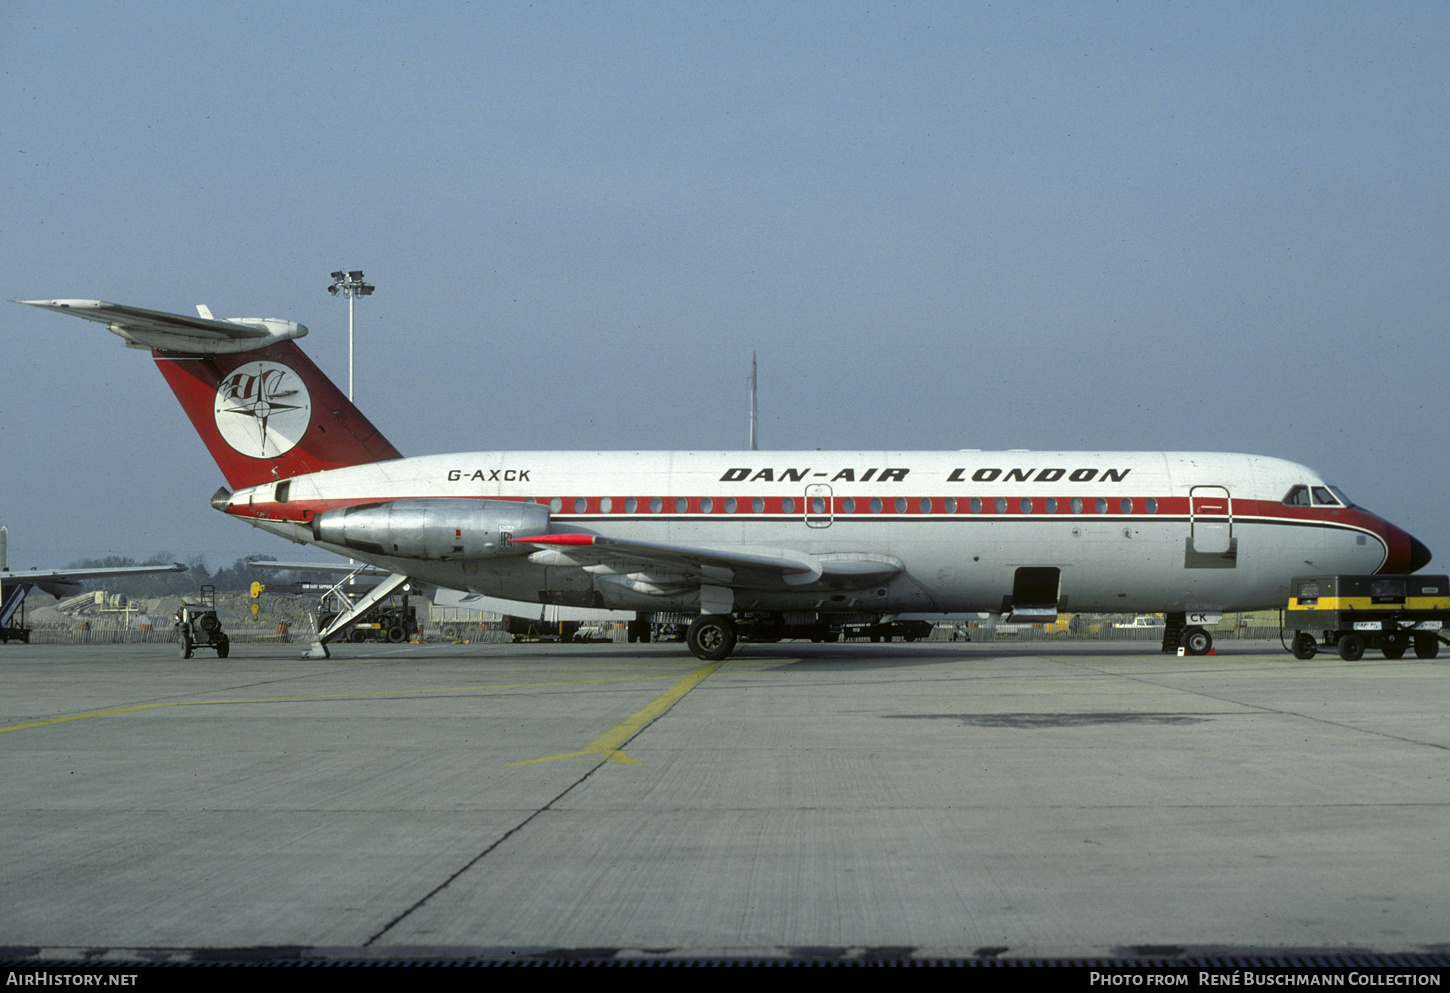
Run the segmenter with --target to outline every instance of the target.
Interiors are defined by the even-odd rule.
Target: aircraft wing
[[[85,580],[120,576],[156,574],[187,571],[188,566],[178,563],[166,565],[65,570],[34,570],[14,572],[10,571],[0,572],[0,581],[7,585],[24,585],[36,587],[58,598],[80,592],[80,583]]]
[[[124,339],[129,346],[188,354],[222,354],[252,351],[263,348],[277,341],[300,337],[308,332],[303,325],[271,318],[226,320],[167,313],[95,300],[75,299],[14,301],[24,304],[52,310],[107,325],[110,330]]]
[[[816,555],[786,549],[745,546],[726,548],[685,546],[614,539],[595,534],[557,534],[511,539],[514,543],[536,546],[530,560],[546,565],[577,566],[598,576],[612,576],[640,592],[671,592],[694,586],[754,587],[782,584],[799,586],[826,579],[843,586],[872,584],[904,570],[902,562],[888,556],[859,553]]]
[[[346,574],[355,573],[359,575],[384,577],[391,574],[391,570],[370,565],[341,562],[286,562],[267,560],[255,560],[246,563],[251,568],[272,570]]]

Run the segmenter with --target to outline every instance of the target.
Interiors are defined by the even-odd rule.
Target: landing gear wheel
[[[229,637],[225,635],[222,635],[216,646],[217,655],[219,659],[224,659],[228,657],[230,644]]]
[[[1212,648],[1213,642],[1212,636],[1203,628],[1194,626],[1185,629],[1181,637],[1180,643],[1187,655],[1198,656],[1207,655]]]
[[[1343,660],[1351,662],[1357,661],[1362,658],[1365,650],[1365,640],[1359,635],[1350,633],[1344,635],[1339,639],[1338,646],[1339,654]]]
[[[1414,648],[1416,657],[1422,659],[1435,659],[1438,653],[1439,639],[1434,634],[1417,634],[1414,638]]]
[[[1380,646],[1383,655],[1386,659],[1397,660],[1402,658],[1408,646],[1408,639],[1402,635],[1384,638]]]
[[[709,661],[718,661],[728,657],[735,647],[737,636],[732,619],[725,615],[705,615],[696,619],[689,627],[686,638],[689,649],[699,659]]]
[[[1317,643],[1312,635],[1304,632],[1296,632],[1292,645],[1292,653],[1297,659],[1304,660],[1312,659],[1317,653]]]
[[[178,637],[180,658],[184,660],[192,658],[193,654],[193,647],[189,631],[183,627],[179,633]]]

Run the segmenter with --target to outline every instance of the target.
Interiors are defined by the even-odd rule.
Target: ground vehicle
[[[197,648],[207,648],[216,650],[218,658],[228,658],[230,639],[223,631],[221,622],[216,613],[214,585],[201,586],[199,601],[195,603],[183,602],[176,613],[175,626],[181,659],[190,659]]]
[[[383,641],[396,644],[405,643],[419,631],[415,608],[407,605],[405,596],[402,605],[390,601],[384,606],[376,609],[351,625],[345,636],[350,642]],[[338,609],[325,609],[321,616],[321,622],[325,625],[337,616]]]
[[[1439,633],[1450,624],[1450,577],[1443,575],[1351,575],[1319,577],[1294,577],[1283,628],[1294,631],[1291,649],[1298,659],[1312,659],[1320,647],[1336,648],[1343,660],[1357,661],[1367,648],[1378,648],[1387,659],[1399,659],[1412,643],[1417,658],[1435,658],[1443,636]]]
[[[1137,629],[1141,630],[1154,629],[1161,629],[1165,627],[1165,621],[1161,618],[1152,616],[1138,615],[1130,622],[1116,623],[1112,626],[1116,629]]]

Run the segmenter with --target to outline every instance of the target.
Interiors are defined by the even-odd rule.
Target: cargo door
[[[1021,567],[1015,570],[1013,589],[1009,603],[1006,608],[1009,612],[1008,620],[1015,622],[1053,622],[1057,620],[1060,591],[1060,569],[1053,567]]]

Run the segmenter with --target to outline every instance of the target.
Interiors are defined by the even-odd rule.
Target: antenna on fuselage
[[[754,451],[758,449],[757,438],[757,404],[756,400],[757,388],[756,354],[752,351],[751,373],[749,379],[749,450]]]

